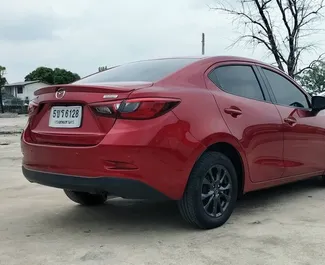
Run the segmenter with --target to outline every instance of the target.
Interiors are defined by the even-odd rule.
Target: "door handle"
[[[233,107],[228,108],[224,109],[224,111],[226,114],[230,114],[231,116],[236,118],[236,117],[241,115],[242,113],[242,112],[239,108]]]
[[[291,126],[294,126],[297,122],[297,120],[293,117],[287,117],[289,118],[285,118],[284,121],[286,123]]]

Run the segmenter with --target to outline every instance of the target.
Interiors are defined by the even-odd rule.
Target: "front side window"
[[[259,100],[263,101],[265,99],[259,83],[253,70],[251,66],[237,65],[231,65],[227,66],[222,66],[217,68],[212,71],[209,75],[210,80],[223,90],[228,93],[247,98]]]
[[[274,93],[275,98],[278,104],[282,105],[287,106],[302,108],[309,108],[309,104],[307,99],[304,93],[297,87],[287,79],[271,70],[263,69],[264,72],[267,78]]]

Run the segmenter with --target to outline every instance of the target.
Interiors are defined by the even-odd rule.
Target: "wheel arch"
[[[245,175],[246,177],[244,162],[242,157],[238,150],[231,144],[226,142],[218,142],[208,146],[204,153],[213,151],[214,152],[218,152],[222,153],[228,157],[230,159],[234,166],[237,174],[238,182],[238,189],[239,193],[238,195],[239,197],[243,195],[244,194],[245,180]]]
[[[226,133],[216,135],[203,139],[202,144],[204,145],[204,149],[200,153],[197,158],[196,161],[200,159],[201,156],[207,152],[213,151],[216,152],[220,152],[224,154],[231,160],[235,167],[238,179],[239,186],[238,187],[239,193],[239,197],[245,193],[245,188],[249,181],[250,181],[249,176],[249,169],[247,160],[246,155],[242,147],[237,139],[233,135]],[[193,166],[194,168],[195,162]]]

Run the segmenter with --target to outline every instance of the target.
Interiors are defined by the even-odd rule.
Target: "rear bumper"
[[[94,178],[84,177],[79,177],[38,171],[32,170],[22,167],[22,170],[25,177],[30,182],[52,187],[77,191],[90,192],[106,192],[112,195],[125,198],[132,199],[141,199],[164,200],[168,199],[166,196],[142,182],[136,180],[119,178],[117,177],[98,177]]]
[[[191,170],[197,158],[206,148],[189,133],[187,123],[180,121],[172,112],[152,120],[137,121],[117,120],[114,126],[99,144],[95,146],[79,146],[59,145],[39,144],[31,142],[28,136],[28,129],[22,134],[21,147],[23,155],[22,165],[25,169],[25,175],[30,181],[49,186],[67,189],[101,189],[118,196],[129,198],[151,198],[150,191],[144,192],[148,188],[161,194],[170,199],[177,200],[182,197]],[[78,183],[71,186],[71,183]]]

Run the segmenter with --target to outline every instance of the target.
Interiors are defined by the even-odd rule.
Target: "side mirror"
[[[321,96],[313,96],[311,99],[312,110],[317,112],[322,110],[325,109],[325,97]]]

